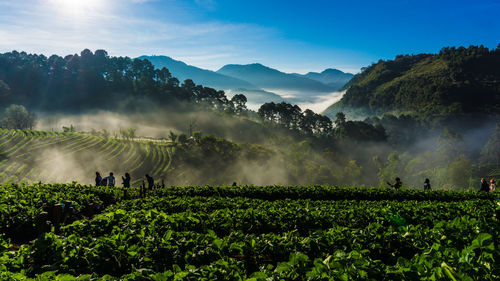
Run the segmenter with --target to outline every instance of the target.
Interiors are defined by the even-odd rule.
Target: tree
[[[247,103],[247,99],[245,95],[241,94],[236,94],[236,95],[232,97],[231,101],[234,105],[236,112],[237,115],[240,115],[247,110],[246,103]]]
[[[63,126],[63,128],[62,126],[63,132],[69,132],[71,133],[76,132],[76,129],[71,123],[70,127]]]
[[[36,122],[36,119],[34,114],[27,111],[25,107],[21,105],[11,105],[5,110],[5,115],[1,122],[3,128],[14,129],[33,129]]]
[[[438,139],[438,152],[441,156],[441,160],[448,164],[452,160],[458,155],[463,155],[466,151],[465,144],[461,135],[455,132],[448,128],[445,128],[443,132]]]
[[[10,90],[10,88],[4,81],[0,80],[0,97],[3,97],[8,95]]]
[[[457,189],[461,189],[469,187],[469,180],[472,174],[472,164],[470,160],[465,156],[461,155],[454,160],[450,165],[449,170],[449,182],[453,188]]]
[[[500,163],[500,123],[497,123],[494,133],[483,148],[481,152],[481,162],[485,164],[496,165],[497,169],[499,167]]]
[[[404,171],[404,167],[407,165],[405,159],[409,157],[405,154],[401,155],[398,151],[394,151],[388,155],[387,159],[384,163],[378,156],[373,158],[374,163],[378,168],[379,170],[377,175],[379,180],[379,186],[385,187],[387,182],[392,182],[397,177],[401,177]]]
[[[135,134],[136,130],[135,128],[130,128],[126,129],[120,128],[120,133],[121,137],[127,140],[129,140],[135,138]]]
[[[362,171],[362,167],[357,164],[356,160],[350,160],[346,166],[344,168],[344,182],[354,185],[359,184],[361,177]]]
[[[335,125],[338,126],[340,126],[344,124],[346,120],[346,117],[344,113],[342,112],[338,112],[336,115]]]
[[[177,134],[173,133],[175,132],[170,131],[169,133],[169,137],[171,141],[171,142],[175,143],[177,140]]]
[[[110,135],[110,132],[107,130],[103,128],[101,132],[102,137],[106,139],[108,139]]]

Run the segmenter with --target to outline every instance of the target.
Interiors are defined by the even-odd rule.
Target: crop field
[[[142,198],[136,188],[129,189],[85,186],[74,184],[5,185],[0,188],[0,280],[7,280],[136,280],[496,280],[500,279],[499,234],[500,199],[496,194],[469,192],[399,190],[319,186],[302,186],[170,187],[150,191]]]
[[[56,182],[63,182],[67,180],[67,174],[78,175],[75,179],[81,182],[91,182],[94,176],[93,171],[88,170],[89,166],[98,168],[105,177],[109,171],[121,172],[119,173],[129,172],[134,180],[132,184],[139,185],[143,176],[147,173],[157,179],[165,178],[170,159],[168,141],[125,140],[112,138],[107,138],[80,133],[70,133],[39,131],[0,129],[0,183],[6,184],[11,183]],[[81,162],[89,164],[81,166]]]

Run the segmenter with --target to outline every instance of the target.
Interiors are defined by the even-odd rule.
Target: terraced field
[[[93,182],[95,171],[100,171],[103,177],[110,172],[114,172],[118,185],[122,181],[118,178],[126,172],[130,173],[132,177],[132,184],[136,185],[141,184],[144,176],[147,172],[159,181],[167,176],[168,166],[172,161],[169,152],[171,143],[165,141],[125,140],[95,136],[89,134],[0,129],[0,183],[5,184],[9,183],[56,182],[69,182],[76,181],[89,184]]]

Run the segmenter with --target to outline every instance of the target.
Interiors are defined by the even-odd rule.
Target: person
[[[490,181],[490,185],[489,190],[490,192],[494,192],[496,188],[496,185],[495,180],[493,177]]]
[[[234,182],[233,181],[232,186],[237,186],[237,184],[238,183]]]
[[[481,180],[480,191],[489,192],[490,188],[487,182],[483,177]]]
[[[424,190],[431,190],[431,188],[430,181],[427,177],[424,182]]]
[[[100,186],[102,181],[102,178],[99,172],[96,171],[95,186]]]
[[[129,174],[130,173],[125,173],[125,177],[122,177],[123,185],[123,187],[129,188],[130,186],[130,182],[131,178]]]
[[[148,189],[151,190],[153,189],[154,185],[154,181],[153,177],[148,175],[147,173],[145,176],[147,180],[148,184]]]
[[[390,186],[396,189],[398,189],[402,187],[402,183],[399,177],[397,177],[395,178],[395,182],[396,183],[392,184],[388,182],[386,183]]]
[[[100,186],[107,186],[108,181],[108,177],[106,177],[102,179],[101,182]]]
[[[115,177],[114,177],[112,172],[110,172],[109,176],[107,178],[107,186],[112,187],[116,186],[115,185]]]

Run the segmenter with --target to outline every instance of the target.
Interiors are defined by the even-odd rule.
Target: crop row
[[[410,200],[425,201],[429,200],[442,201],[457,201],[477,199],[483,199],[494,200],[500,198],[499,194],[470,191],[451,191],[439,190],[430,192],[428,191],[403,189],[397,190],[391,189],[373,188],[336,187],[321,185],[312,185],[308,186],[199,186],[171,187],[157,190],[155,194],[160,197],[165,196],[197,196],[208,197],[212,196],[229,197],[243,197],[267,200],[300,199],[327,200],[386,200],[403,201]]]
[[[36,182],[40,180],[52,182],[70,181],[75,180],[66,173],[62,173],[54,169],[47,168],[58,162],[67,160],[71,162],[76,160],[82,163],[93,161],[108,171],[114,171],[117,175],[128,171],[132,176],[133,184],[140,185],[144,175],[148,173],[157,179],[164,178],[167,172],[165,168],[172,160],[169,155],[165,144],[140,141],[128,141],[111,138],[106,138],[80,133],[63,133],[15,130],[0,130],[0,183]],[[100,167],[84,166],[82,172],[89,175],[85,182],[91,182],[93,172]],[[89,159],[90,154],[94,157]]]
[[[76,185],[37,185],[30,186],[0,186],[0,222],[2,226],[0,236],[0,279],[22,279],[28,276],[50,279],[73,280],[79,276],[81,280],[97,279],[160,280],[412,280],[424,279],[445,280],[497,280],[500,276],[498,244],[500,205],[495,195],[472,192],[427,192],[407,190],[399,191],[318,186],[292,187],[271,186],[267,187],[171,187],[150,192],[148,197],[126,200],[122,188],[95,187]],[[58,228],[46,229],[33,241],[20,246],[12,245],[12,226],[30,225],[33,230],[38,216],[56,203],[67,204],[70,200],[76,215]],[[108,206],[88,216],[84,215],[88,205]],[[137,189],[129,189],[128,196],[137,196]],[[401,195],[397,201],[390,192]]]

